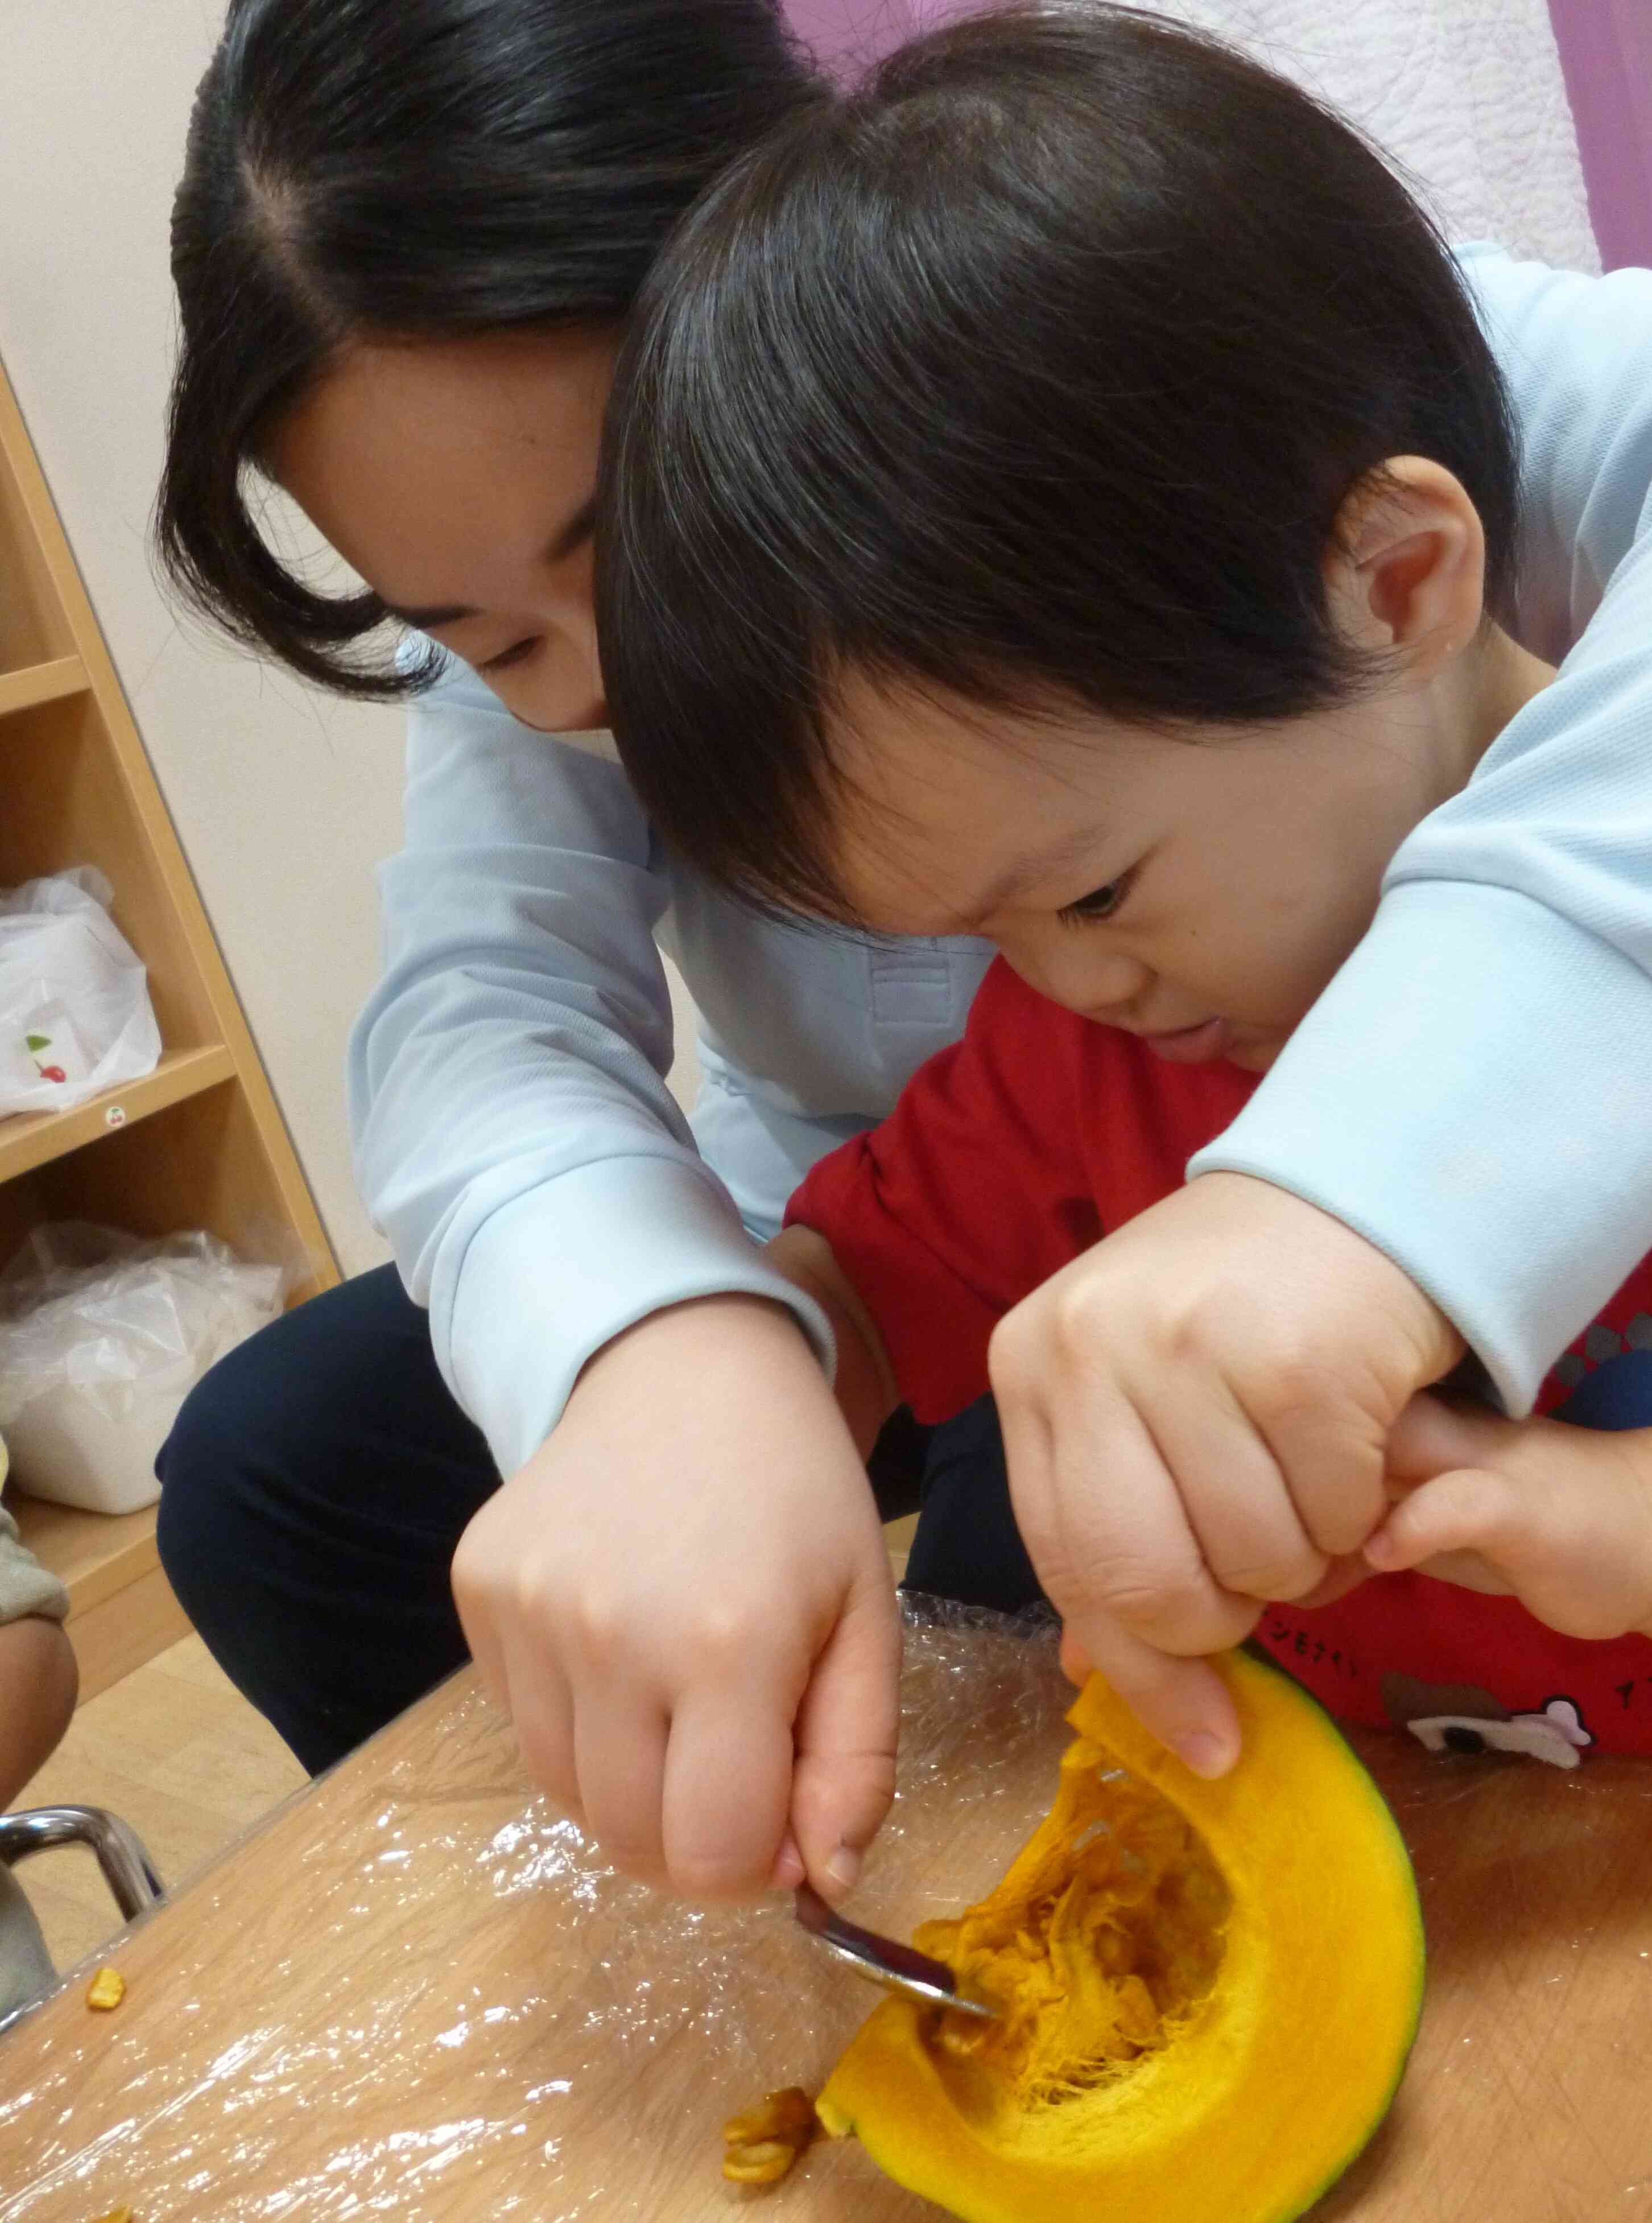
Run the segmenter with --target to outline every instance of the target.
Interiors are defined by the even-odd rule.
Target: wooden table
[[[128,2205],[136,2223],[332,2223],[332,2219],[719,2223],[747,2201],[718,2176],[719,2119],[773,2083],[818,2083],[869,1997],[804,1941],[778,1908],[696,1917],[606,1875],[572,1829],[528,1794],[508,1729],[466,1676],[435,1693],[130,1932],[114,1955],[130,1988],[116,2014],[94,2017],[76,1980],[0,2041],[0,2223],[85,2223]],[[1367,1738],[1363,1747],[1394,1804],[1416,1855],[1432,1947],[1428,2011],[1404,2088],[1374,2146],[1315,2214],[1324,2223],[1645,2223],[1652,2202],[1652,1769],[1595,1760],[1569,1776],[1529,1760],[1434,1759],[1401,1738]],[[952,1653],[908,1676],[908,1718],[917,1722],[896,1823],[856,1905],[870,1918],[908,1924],[984,1889],[1045,1803],[1061,1741],[1048,1658],[978,1680]],[[763,2205],[773,2223],[916,2223],[937,2212],[887,2183],[851,2143],[820,2148]]]

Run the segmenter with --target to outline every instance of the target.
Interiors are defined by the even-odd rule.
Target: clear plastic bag
[[[32,1495],[105,1513],[130,1512],[159,1495],[152,1464],[185,1393],[216,1360],[280,1313],[289,1282],[286,1267],[242,1262],[218,1238],[197,1231],[146,1242],[116,1230],[67,1223],[37,1229],[0,1276],[0,1423],[9,1445],[16,1483]]]
[[[0,893],[0,1115],[71,1109],[103,1090],[153,1072],[162,1053],[144,966],[109,916],[113,890],[101,872],[80,867]]]

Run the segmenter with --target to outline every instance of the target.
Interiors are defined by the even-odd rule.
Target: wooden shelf
[[[229,1050],[222,1045],[165,1055],[153,1074],[103,1093],[70,1112],[16,1115],[0,1121],[0,1182],[9,1181],[192,1096],[236,1079],[236,1062]]]
[[[81,658],[72,655],[15,671],[0,671],[0,717],[39,705],[89,691],[91,681]]]
[[[90,1219],[148,1238],[204,1229],[248,1258],[279,1257],[297,1271],[297,1300],[336,1282],[336,1266],[3,369],[0,375],[0,887],[87,865],[103,872],[113,891],[113,919],[142,961],[165,1053],[155,1073],[71,1110],[0,1118],[0,1263],[43,1225]],[[68,1583],[83,1699],[93,1696],[187,1632],[156,1555],[154,1508],[111,1519],[12,1496],[30,1547]]]
[[[9,1489],[4,1502],[16,1519],[25,1544],[70,1591],[69,1631],[80,1671],[79,1701],[83,1703],[189,1633],[189,1624],[161,1571],[155,1544],[156,1506],[122,1515],[101,1515],[34,1499]]]

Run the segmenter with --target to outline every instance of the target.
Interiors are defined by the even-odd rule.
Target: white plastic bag
[[[94,867],[82,867],[0,893],[0,1115],[72,1108],[103,1090],[153,1072],[162,1053],[160,1034],[147,989],[145,967],[110,918],[112,888]]]
[[[288,1275],[280,1265],[245,1263],[217,1238],[199,1231],[145,1243],[117,1231],[71,1223],[38,1229],[0,1276],[0,1425],[9,1443],[16,1485],[32,1495],[106,1514],[132,1511],[159,1496],[153,1463],[187,1391],[216,1360],[280,1312]]]

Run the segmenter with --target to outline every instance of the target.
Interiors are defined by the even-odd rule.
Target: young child
[[[65,1589],[22,1545],[13,1516],[0,1504],[0,1812],[4,1811],[56,1748],[72,1715],[79,1685],[73,1650],[61,1625],[69,1608]],[[0,1863],[0,2019],[51,1981],[53,1972],[37,1926],[22,1890]],[[3,1488],[9,1458],[0,1439],[0,1489]]]
[[[1551,1373],[1540,1403],[1560,1418],[1517,1423],[1421,1396],[1390,1440],[1388,1476],[1398,1508],[1354,1559],[1307,1602],[1268,1607],[1257,1625],[1261,1640],[1335,1713],[1367,1722],[1452,1723],[1489,1741],[1494,1723],[1558,1716],[1564,1727],[1536,1739],[1543,1756],[1573,1764],[1579,1747],[1652,1753],[1652,1260],[1645,1263]],[[964,1040],[920,1070],[889,1120],[817,1164],[792,1202],[788,1227],[769,1250],[832,1313],[841,1353],[840,1384],[851,1423],[864,1439],[898,1395],[926,1421],[951,1417],[986,1390],[988,1346],[998,1320],[1093,1241],[1176,1188],[1185,1161],[1236,1114],[1256,1081],[1232,1064],[1167,1061],[1137,1036],[1049,1004],[1000,960],[983,981]],[[995,1431],[982,1428],[971,1464],[948,1470],[927,1499],[908,1581],[1012,1611],[1036,1601],[1040,1589],[1008,1517]]]
[[[599,508],[601,649],[621,755],[657,829],[714,880],[764,903],[904,935],[983,934],[1027,984],[1121,1047],[1103,1086],[1066,1098],[1078,1135],[1049,1162],[1062,1023],[1038,1002],[999,1060],[972,1172],[954,1186],[927,1145],[901,1169],[919,1240],[989,1313],[1034,1288],[993,1345],[1016,1515],[1039,1578],[1086,1653],[1194,1766],[1219,1773],[1234,1749],[1212,1677],[1185,1659],[1244,1634],[1260,1600],[1324,1596],[1329,1563],[1359,1553],[1380,1518],[1388,1430],[1416,1388],[1448,1375],[1464,1347],[1448,1321],[1371,1284],[1364,1464],[1325,1457],[1311,1349],[1222,1408],[1178,1398],[1174,1353],[1197,1319],[1144,1339],[1128,1307],[1129,1232],[1065,1265],[1086,1239],[1147,1206],[1161,1263],[1188,1148],[1222,1128],[1370,927],[1386,876],[1428,878],[1432,814],[1493,824],[1537,778],[1549,667],[1511,635],[1515,469],[1500,386],[1452,260],[1404,191],[1350,130],[1253,65],[1146,17],[1079,9],[987,19],[914,47],[866,93],[790,124],[701,205],[650,286],[620,374]],[[1633,1460],[1566,1442],[1579,1469],[1548,1568],[1530,1565],[1531,1532],[1466,1535],[1547,1618],[1588,1634],[1641,1625],[1608,1583],[1644,1517]],[[1445,1187],[1483,1196],[1502,1171],[1475,1151],[1484,1015],[1468,1000],[1456,1064],[1404,1076],[1407,1093],[1435,1105]],[[1648,561],[1645,542],[1623,562],[1589,630],[1604,701],[1629,680],[1638,645],[1624,582]],[[1619,1149],[1640,1147],[1643,1045],[1617,1042],[1591,1114]],[[1564,847],[1578,877],[1629,858],[1639,830],[1591,809],[1587,761]],[[1454,1545],[1427,1489],[1391,1522],[1396,1565]],[[1626,402],[1612,499],[1644,500],[1643,434]],[[1455,1422],[1421,1411],[1398,1439],[1429,1470]],[[1018,1393],[1065,1349],[1073,1407]],[[1158,1086],[1160,1062],[1203,1091],[1197,1134]],[[1524,1489],[1538,1436],[1496,1440],[1505,1486]],[[1638,1335],[1643,1289],[1586,1339]],[[1113,1407],[1106,1469],[1087,1455],[1097,1401]],[[1226,1483],[1181,1502],[1167,1475],[1203,1469]],[[1292,1269],[1312,1276],[1322,1243],[1309,1219]],[[1517,954],[1525,919],[1517,884],[1503,931]],[[1258,1345],[1270,1345],[1266,1287],[1251,1294]],[[1013,1185],[1018,1154],[1055,1184]],[[1429,1647],[1391,1671],[1428,1681]],[[1119,1124],[1153,1144],[1133,1167]],[[925,1312],[925,1335],[949,1335],[951,1312]],[[1361,1653],[1362,1688],[1391,1669]]]

